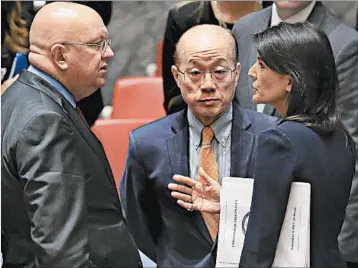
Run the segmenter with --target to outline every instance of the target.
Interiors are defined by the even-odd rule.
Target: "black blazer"
[[[240,263],[240,267],[271,267],[274,257],[288,199],[291,183],[295,181],[302,182],[307,182],[311,184],[310,250],[310,267],[320,267],[324,268],[333,267],[347,267],[338,246],[338,238],[344,219],[355,168],[355,153],[354,144],[349,140],[340,123],[333,134],[327,137],[321,136],[311,129],[299,123],[291,122],[285,122],[264,132],[259,137],[254,180],[254,190],[249,221]]]
[[[2,235],[7,245],[3,251],[4,267],[40,267],[122,267],[135,267],[141,265],[140,258],[133,240],[127,230],[121,211],[121,207],[112,173],[101,144],[90,130],[81,117],[65,98],[46,81],[31,72],[25,71],[7,90],[1,97],[2,158],[1,164],[2,218]]]
[[[130,142],[126,166],[121,183],[121,199],[125,210],[129,228],[140,250],[156,262],[159,267],[215,267],[216,247],[211,238],[200,212],[190,212],[178,206],[175,199],[171,197],[170,192],[167,187],[170,182],[174,182],[172,178],[174,174],[181,174],[188,177],[190,173],[188,148],[189,144],[189,129],[185,109],[133,131],[130,135]],[[233,121],[231,137],[231,175],[242,177],[252,176],[255,162],[256,136],[262,131],[275,125],[275,119],[253,111],[242,109],[234,104],[233,109]]]

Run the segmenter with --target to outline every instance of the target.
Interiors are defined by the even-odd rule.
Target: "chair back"
[[[117,190],[119,190],[120,181],[124,170],[128,150],[129,140],[129,133],[136,128],[137,128],[150,122],[152,120],[144,119],[129,120],[127,119],[111,119],[107,120],[97,120],[93,126],[92,130],[97,137],[101,142],[109,162],[116,182]]]
[[[163,105],[164,101],[163,84],[161,77],[138,76],[134,77],[118,78],[113,91],[112,105],[113,109],[111,117],[113,119],[139,119],[137,118],[146,119],[158,119],[166,115]]]

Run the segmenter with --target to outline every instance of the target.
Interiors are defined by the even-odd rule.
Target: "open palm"
[[[188,210],[195,210],[214,214],[220,212],[220,189],[221,187],[219,183],[208,176],[201,167],[199,170],[199,177],[197,181],[185,176],[178,175],[174,175],[173,179],[177,182],[183,184],[183,185],[172,183],[167,186],[172,191],[171,195],[177,199],[177,203]]]

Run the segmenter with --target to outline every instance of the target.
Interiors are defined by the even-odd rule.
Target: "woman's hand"
[[[189,211],[195,210],[209,213],[216,214],[220,212],[220,192],[221,186],[218,182],[214,180],[200,167],[197,181],[185,176],[175,174],[173,178],[177,183],[181,183],[184,185],[173,183],[169,183],[168,188],[172,191],[171,196],[177,199],[177,203],[181,206]]]

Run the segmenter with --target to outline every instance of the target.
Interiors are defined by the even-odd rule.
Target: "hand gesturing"
[[[172,197],[176,198],[178,204],[189,211],[195,210],[215,214],[220,212],[220,191],[221,187],[219,183],[208,176],[202,168],[200,167],[198,176],[201,178],[197,181],[187,177],[177,174],[173,176],[174,181],[184,184],[169,183],[168,188],[172,191],[171,193]]]

